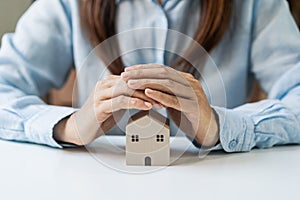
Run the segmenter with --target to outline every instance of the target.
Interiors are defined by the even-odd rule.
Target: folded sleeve
[[[57,122],[76,111],[72,108],[46,105],[39,97],[43,96],[52,88],[60,88],[65,81],[73,65],[72,40],[72,24],[70,21],[69,13],[67,4],[62,0],[56,0],[52,1],[44,0],[40,0],[34,3],[19,21],[15,33],[11,34],[7,34],[3,37],[0,52],[0,139],[10,140],[48,145],[54,147],[61,147],[53,138],[53,128]]]
[[[300,59],[300,36],[296,25],[289,11],[288,5],[285,0],[279,0],[269,1],[259,0],[255,1],[252,39],[251,60],[251,71],[255,76],[268,95],[268,99],[255,103],[246,104],[233,109],[229,109],[218,107],[213,107],[219,117],[220,131],[220,146],[227,152],[239,152],[250,151],[253,147],[264,148],[268,148],[275,145],[294,144],[300,144]]]

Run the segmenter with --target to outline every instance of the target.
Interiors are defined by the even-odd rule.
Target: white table
[[[266,150],[255,150],[250,153],[242,153],[228,154],[221,152],[213,152],[203,160],[198,159],[197,149],[192,146],[183,154],[181,158],[167,168],[145,167],[129,167],[125,165],[125,156],[124,149],[125,137],[110,136],[112,137],[102,137],[87,148],[61,150],[37,145],[0,141],[0,199],[4,200],[17,199],[43,200],[50,199],[83,199],[87,200],[102,199],[106,200],[115,199],[174,199],[231,199],[251,200],[266,199],[300,199],[300,146],[294,146],[278,147]],[[172,158],[176,157],[190,142],[184,138],[176,138],[171,145]]]

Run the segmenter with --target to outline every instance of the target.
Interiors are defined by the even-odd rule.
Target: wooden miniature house
[[[169,120],[160,114],[156,112],[151,110],[152,111],[143,111],[139,112],[131,117],[126,128],[126,164],[129,165],[154,166],[164,166],[169,165],[170,155],[170,147],[169,143],[170,139],[170,135]]]

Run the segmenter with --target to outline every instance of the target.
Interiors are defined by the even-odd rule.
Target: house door
[[[146,158],[145,156],[145,166],[151,166],[151,157],[147,156]]]

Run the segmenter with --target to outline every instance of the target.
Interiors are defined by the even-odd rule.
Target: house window
[[[132,135],[131,137],[131,141],[134,142],[139,142],[139,136],[137,135]]]
[[[164,142],[164,135],[156,135],[156,141],[159,142]]]

